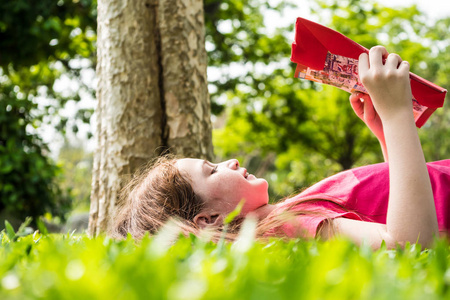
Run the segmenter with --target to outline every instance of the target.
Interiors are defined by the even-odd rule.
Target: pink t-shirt
[[[297,216],[294,220],[283,225],[275,231],[280,231],[290,237],[314,237],[321,222],[328,218],[334,219],[340,217],[386,224],[386,217],[388,204],[389,186],[389,172],[387,162],[344,171],[327,178],[317,183],[295,196],[277,204],[277,208],[269,215],[274,215],[288,208],[292,211],[306,210],[314,212],[314,214]],[[450,234],[450,160],[442,160],[427,164],[433,191],[439,228],[440,231]],[[309,201],[302,203],[302,201],[313,199],[324,200],[330,200],[343,206],[343,208],[333,203],[325,201]],[[269,235],[274,233],[269,231]]]

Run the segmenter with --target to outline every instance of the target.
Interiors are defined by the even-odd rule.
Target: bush
[[[7,214],[9,218],[13,217],[23,220],[28,216],[36,218],[47,212],[62,218],[71,206],[71,200],[58,186],[56,180],[61,170],[45,155],[48,151],[47,147],[37,134],[32,134],[28,131],[38,121],[31,114],[36,105],[30,101],[17,99],[12,85],[1,85],[0,90],[0,212]]]

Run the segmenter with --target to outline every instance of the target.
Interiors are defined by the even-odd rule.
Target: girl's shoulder
[[[446,160],[441,160],[427,163],[427,165],[428,169],[432,168],[433,169],[442,172],[446,174],[450,174],[450,159],[444,159]]]

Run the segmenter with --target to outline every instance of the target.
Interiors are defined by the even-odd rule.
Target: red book
[[[338,32],[314,22],[301,18],[297,18],[296,27],[295,40],[292,46],[291,62],[297,63],[297,67],[295,76],[302,78],[336,86],[349,92],[356,91],[366,92],[358,77],[357,67],[359,55],[364,52],[369,53],[368,49],[362,46]],[[413,101],[414,115],[417,127],[421,127],[435,110],[443,105],[447,90],[432,83],[422,78],[415,74],[410,73],[411,88],[413,96]]]

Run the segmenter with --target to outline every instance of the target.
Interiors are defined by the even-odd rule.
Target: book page
[[[343,90],[351,93],[356,91],[368,94],[362,83],[359,81],[358,70],[358,60],[334,54],[328,52],[327,55],[324,68],[321,70],[315,70],[301,64],[297,64],[295,73],[295,77],[309,80],[337,87]],[[424,112],[426,111],[427,107],[420,104],[413,97],[413,109],[414,119],[417,121]]]

